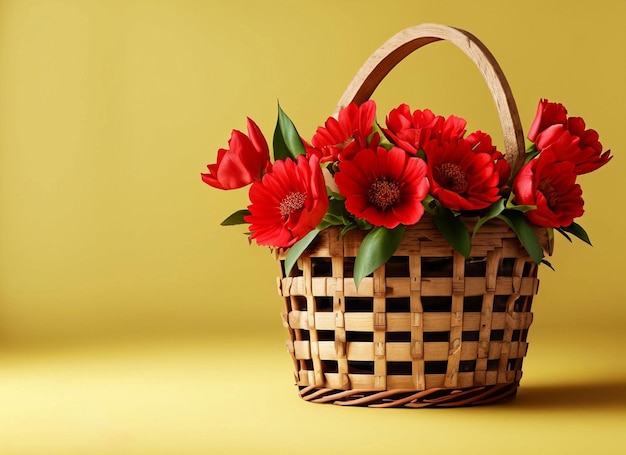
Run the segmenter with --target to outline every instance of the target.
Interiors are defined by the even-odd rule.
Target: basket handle
[[[336,108],[337,112],[352,102],[360,104],[368,100],[381,81],[397,64],[414,51],[430,43],[443,40],[448,41],[460,48],[478,67],[495,101],[499,116],[504,140],[505,156],[511,167],[512,175],[515,175],[524,162],[524,135],[518,111],[509,85],[500,67],[494,57],[482,42],[467,31],[443,25],[426,23],[405,29],[392,37],[371,55],[357,73],[340,99]]]

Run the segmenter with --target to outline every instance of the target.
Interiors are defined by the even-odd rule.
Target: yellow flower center
[[[294,191],[286,195],[281,201],[279,205],[279,208],[281,216],[286,217],[295,211],[302,209],[304,205],[306,199],[305,195],[299,192]]]
[[[453,163],[444,163],[436,168],[436,175],[435,177],[438,183],[444,188],[460,194],[466,191],[469,185],[466,175],[461,167]]]
[[[383,211],[392,206],[399,200],[400,195],[400,191],[397,183],[386,179],[378,179],[369,186],[368,197],[369,202]]]
[[[557,192],[551,182],[549,178],[543,178],[540,182],[537,188],[544,196],[547,202],[548,207],[553,211],[557,207],[559,199]]]

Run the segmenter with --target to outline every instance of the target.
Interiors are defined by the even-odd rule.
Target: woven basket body
[[[309,401],[387,407],[455,406],[485,404],[514,396],[522,373],[522,362],[527,350],[527,334],[532,320],[531,305],[538,288],[537,265],[530,259],[513,231],[503,222],[492,220],[483,225],[472,239],[471,261],[455,252],[434,225],[429,214],[416,225],[407,227],[403,241],[392,259],[362,281],[357,290],[352,274],[355,257],[366,231],[349,231],[342,239],[337,228],[325,229],[299,259],[297,274],[279,279],[279,292],[285,301],[284,321],[290,335],[288,346],[294,360],[296,381],[302,397]],[[524,163],[524,135],[516,106],[508,83],[494,57],[478,39],[466,31],[437,24],[422,24],[399,32],[375,51],[358,72],[339,101],[336,112],[352,102],[360,104],[367,100],[393,67],[412,52],[430,43],[447,41],[455,45],[475,63],[494,99],[502,127],[505,155],[514,175]],[[546,253],[552,253],[544,228],[536,233]],[[278,251],[278,259],[284,262],[286,251]],[[465,220],[470,233],[473,226],[471,220]]]
[[[287,344],[294,361],[296,382],[303,398],[310,401],[352,405],[421,407],[482,404],[514,396],[522,372],[522,362],[527,350],[527,334],[532,320],[531,305],[538,288],[537,266],[528,256],[514,233],[503,222],[489,222],[474,236],[471,261],[455,252],[434,225],[430,216],[426,215],[417,225],[409,226],[393,259],[362,280],[357,290],[352,274],[355,256],[365,233],[357,230],[350,231],[342,239],[338,228],[324,230],[301,257],[291,276],[279,279],[279,292],[285,302],[284,322],[290,334]],[[278,252],[278,259],[283,263],[286,252]]]

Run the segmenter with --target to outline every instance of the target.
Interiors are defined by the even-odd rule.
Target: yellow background
[[[314,453],[358,449],[363,453],[411,453],[425,449],[430,453],[588,453],[625,454],[626,368],[624,360],[626,311],[623,272],[625,205],[624,177],[626,85],[626,4],[623,0],[510,2],[323,0],[312,1],[74,0],[0,0],[0,454],[77,454]],[[271,140],[278,99],[306,138],[329,116],[343,90],[369,54],[397,31],[426,21],[462,27],[479,37],[498,59],[512,87],[525,128],[529,127],[540,97],[564,103],[572,115],[582,116],[616,157],[607,167],[581,178],[587,211],[581,220],[595,247],[558,238],[553,263],[556,273],[544,268],[519,399],[504,406],[446,411],[380,411],[309,405],[297,399],[278,315],[281,303],[274,290],[277,267],[266,249],[248,245],[241,227],[221,228],[218,223],[232,211],[247,206],[247,191],[221,192],[202,184],[199,175],[227,142],[232,128],[245,129],[245,116],[253,117]],[[470,61],[450,44],[436,43],[418,51],[394,70],[375,94],[381,115],[401,103],[468,118],[470,128],[491,131],[501,145],[496,112],[487,89]]]

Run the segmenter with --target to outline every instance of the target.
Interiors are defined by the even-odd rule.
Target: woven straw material
[[[296,382],[305,401],[387,407],[464,406],[490,403],[514,396],[522,373],[522,363],[527,351],[527,334],[532,320],[531,305],[538,288],[537,265],[526,253],[515,234],[505,223],[495,219],[486,223],[472,239],[471,260],[467,260],[453,249],[434,225],[430,215],[426,215],[417,225],[407,227],[404,237],[394,256],[356,287],[353,277],[354,260],[366,232],[354,230],[342,237],[338,228],[325,229],[299,259],[297,269],[286,277],[283,273],[286,251],[275,251],[282,266],[278,289],[285,302],[284,324],[291,335],[287,345],[294,361]],[[495,58],[477,38],[466,31],[438,24],[420,24],[397,33],[371,55],[354,77],[339,101],[336,112],[352,102],[360,104],[367,100],[391,69],[411,53],[428,44],[442,40],[453,43],[475,63],[492,95],[500,118],[506,157],[514,175],[524,163],[524,134],[511,90]],[[552,253],[546,230],[537,229],[536,234],[545,251]],[[476,220],[465,220],[470,233]]]
[[[309,401],[356,405],[417,407],[483,404],[513,396],[522,374],[522,363],[527,351],[527,333],[532,321],[531,304],[538,289],[537,266],[528,256],[515,234],[505,223],[495,220],[486,223],[472,240],[471,259],[466,259],[455,251],[436,228],[430,215],[425,215],[417,225],[409,226],[395,255],[356,288],[352,272],[357,251],[366,232],[354,229],[342,237],[338,228],[325,229],[302,255],[290,276],[280,276],[277,287],[285,302],[284,323],[290,335],[287,345],[295,365],[295,379],[303,398]],[[536,232],[547,250],[548,240],[544,230]],[[287,251],[280,250],[276,254],[282,268]],[[471,233],[472,220],[465,222]]]

